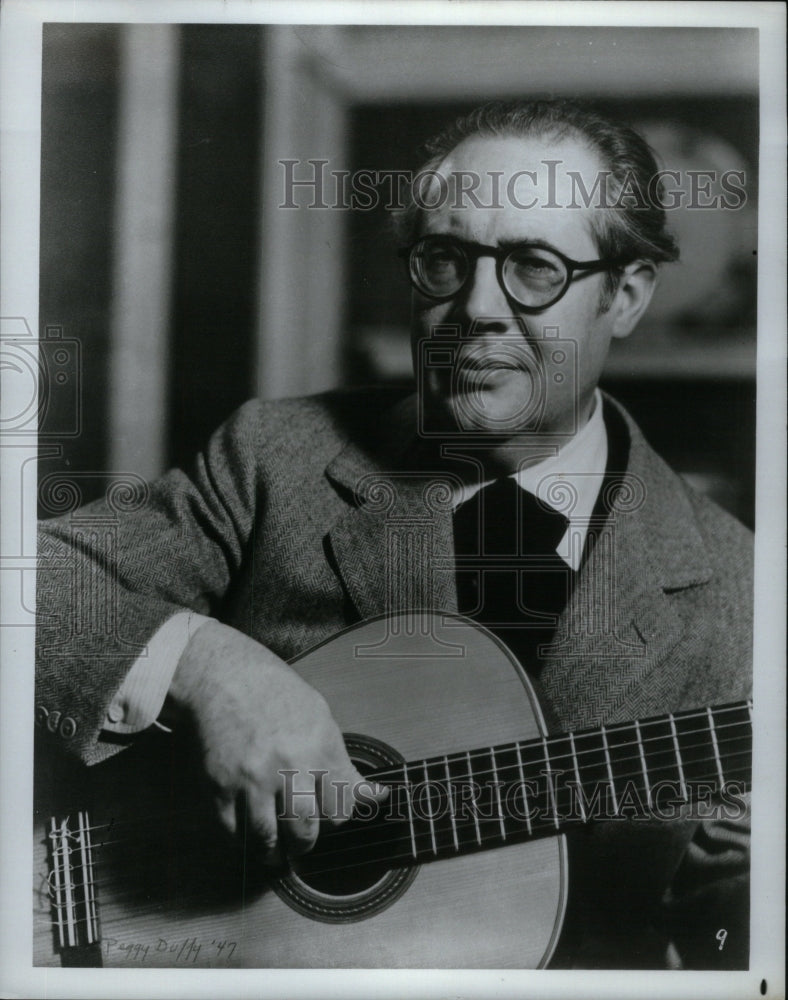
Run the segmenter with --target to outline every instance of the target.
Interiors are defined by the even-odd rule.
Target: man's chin
[[[539,414],[527,414],[522,407],[515,407],[484,398],[477,393],[468,394],[460,393],[449,397],[431,398],[426,401],[424,409],[424,427],[430,434],[465,435],[474,436],[498,442],[512,437],[540,433]]]

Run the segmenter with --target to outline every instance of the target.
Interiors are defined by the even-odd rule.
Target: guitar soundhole
[[[273,886],[278,895],[297,911],[316,920],[335,923],[366,919],[386,908],[402,895],[416,876],[419,866],[393,866],[379,862],[364,862],[364,845],[342,852],[337,858],[337,851],[330,846],[322,849],[320,838],[315,849],[300,862],[297,871],[277,881]],[[350,757],[362,775],[404,763],[403,758],[390,746],[370,737],[345,733],[345,741]]]
[[[363,868],[356,868],[350,867],[335,871],[302,872],[298,874],[299,880],[316,891],[329,896],[340,897],[352,897],[371,889],[383,879],[390,869],[382,864],[377,865],[368,865]]]

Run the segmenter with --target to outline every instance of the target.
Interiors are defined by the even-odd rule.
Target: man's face
[[[611,312],[599,313],[605,272],[577,273],[563,298],[539,313],[527,313],[500,285],[494,258],[480,256],[463,288],[447,301],[436,301],[414,290],[412,309],[412,344],[422,400],[430,427],[466,431],[526,445],[573,434],[590,415],[593,395],[615,330]],[[596,260],[600,255],[590,224],[595,207],[566,208],[573,198],[568,171],[579,171],[588,192],[603,164],[579,140],[472,137],[458,145],[443,162],[438,171],[449,180],[461,171],[482,177],[475,205],[467,195],[455,198],[451,179],[443,207],[422,212],[420,235],[451,234],[460,240],[492,246],[534,241],[552,247],[576,261]],[[421,367],[426,341],[448,343],[446,328],[458,329],[459,341],[455,340],[453,364]],[[507,195],[509,180],[518,171],[533,171],[535,179],[523,176],[514,183],[514,199]],[[562,161],[554,170],[553,189],[549,191],[548,160]],[[535,207],[519,208],[515,200],[527,205],[536,199]],[[426,203],[440,200],[433,194],[426,195]]]

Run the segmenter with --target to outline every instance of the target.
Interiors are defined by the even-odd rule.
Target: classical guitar
[[[222,839],[190,747],[163,733],[75,775],[74,785],[55,768],[38,767],[34,907],[34,963],[40,965],[235,967],[538,967],[548,964],[561,930],[567,891],[565,828],[602,818],[660,814],[668,802],[687,802],[700,786],[725,799],[750,788],[751,704],[743,702],[547,737],[532,685],[512,655],[487,631],[453,616],[407,614],[373,620],[347,630],[296,660],[293,667],[327,697],[359,769],[392,788],[381,810],[321,832],[315,850],[284,872],[267,872],[250,853]],[[47,775],[63,803],[55,808],[46,793]]]

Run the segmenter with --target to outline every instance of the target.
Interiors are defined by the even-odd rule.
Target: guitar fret
[[[678,741],[678,737],[675,720],[673,714],[669,713],[669,721],[675,752],[682,798],[687,801],[688,796],[682,759]]]
[[[489,747],[482,750],[477,750],[473,755],[473,760],[477,770],[476,778],[479,795],[476,801],[480,835],[482,839],[482,843],[492,845],[499,842],[501,834],[500,825],[500,813],[497,796],[498,790],[497,783],[494,777],[495,773],[495,763]]]
[[[716,731],[718,736],[720,757],[723,762],[723,771],[728,770],[728,774],[735,773],[737,783],[749,784],[751,780],[752,739],[751,704],[744,703],[726,707],[723,719],[720,710],[711,709],[715,714]]]
[[[707,707],[707,713],[709,721],[710,734],[713,745],[716,764],[721,788],[723,788],[725,784],[717,737],[713,715],[711,707]]]
[[[415,860],[418,856],[416,845],[416,841],[410,790],[409,785],[409,780],[407,768],[407,764],[404,762],[402,767],[403,773],[403,787],[407,806],[411,845],[412,854]]]
[[[456,853],[461,842],[461,829],[458,825],[457,806],[457,790],[452,781],[452,772],[449,759],[444,756],[435,758],[430,761],[430,770],[433,787],[437,793],[440,806],[439,813],[436,819],[436,837],[439,854],[445,853],[449,851]]]
[[[476,827],[476,804],[474,800],[470,766],[467,753],[451,754],[446,760],[450,777],[449,796],[451,811],[447,825],[446,847],[454,846],[456,837],[456,849],[460,852],[479,846],[479,839]]]
[[[689,715],[680,714],[675,717],[675,725],[680,749],[684,775],[688,788],[698,782],[707,783],[716,776],[716,768],[714,764],[715,753],[706,715]]]
[[[666,782],[674,783],[677,787],[677,796],[680,791],[678,787],[680,778],[671,728],[667,717],[639,720],[644,742],[648,764],[649,779],[652,788]]]
[[[520,743],[516,743],[516,750],[520,780],[520,786],[522,791],[524,811],[527,828],[529,836],[533,834],[532,823],[530,815],[530,808],[523,766]]]
[[[580,808],[581,816],[583,823],[587,823],[587,815],[583,799],[582,788],[582,784],[577,757],[576,747],[573,732],[569,731],[569,741],[570,739],[571,752],[574,768],[574,772],[578,787],[578,801]]]
[[[646,803],[649,810],[651,810],[652,806],[651,786],[649,781],[648,772],[639,721],[635,720],[634,724],[636,732],[637,742],[641,764],[644,781],[644,785],[646,796]]]
[[[432,791],[427,766],[427,761],[423,760],[423,769],[424,773],[426,794],[429,801],[428,803],[429,813],[428,818],[430,836],[433,854],[437,855],[438,851],[435,834],[434,817],[434,812],[432,802]]]
[[[451,778],[449,766],[448,756],[444,755],[444,763],[445,769],[448,804],[454,847],[456,851],[459,851],[459,846],[453,798],[451,786]]]
[[[552,803],[553,821],[556,831],[560,828],[558,816],[556,800],[552,777],[552,769],[549,756],[546,738],[543,734],[541,738],[544,752],[544,757],[546,768],[546,778],[549,796]]]
[[[477,811],[474,804],[472,808],[477,843],[480,847],[482,843],[480,827]],[[475,784],[475,780],[473,775],[470,752],[466,751],[466,757],[469,783],[472,788]]]
[[[502,839],[506,841],[506,833],[504,821],[503,811],[500,793],[500,786],[498,778],[498,772],[494,749],[492,746],[490,752],[494,785],[498,812],[498,816],[501,832]]]
[[[615,814],[632,818],[648,815],[649,790],[647,781],[643,780],[641,749],[638,730],[634,722],[630,723],[616,723],[607,727],[605,734],[615,784]]]
[[[587,821],[591,818],[608,817],[613,813],[609,803],[611,786],[599,730],[581,732],[573,734],[581,786],[578,791],[578,801]]]
[[[618,803],[615,786],[609,748],[605,726],[601,725],[601,736],[607,770],[610,784],[610,788],[614,815],[618,815]]]

